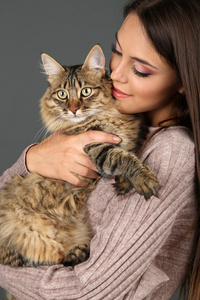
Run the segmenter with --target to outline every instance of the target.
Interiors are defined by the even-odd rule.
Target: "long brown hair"
[[[183,94],[179,95],[176,100],[173,118],[177,124],[186,126],[192,129],[194,137],[196,161],[196,170],[198,181],[198,186],[200,186],[200,0],[136,0],[130,2],[125,6],[124,13],[125,18],[129,13],[136,13],[144,27],[153,46],[176,72],[181,81],[183,88]],[[191,275],[189,278],[189,299],[196,300],[200,300],[200,239],[199,239]]]

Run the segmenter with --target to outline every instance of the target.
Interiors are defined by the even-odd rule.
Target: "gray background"
[[[46,52],[57,60],[62,64],[70,65],[82,63],[90,49],[97,43],[101,45],[106,56],[107,68],[109,65],[109,60],[111,53],[111,45],[115,40],[115,33],[119,28],[123,19],[122,16],[123,6],[127,0],[10,0],[0,0],[0,139],[0,174],[14,163],[26,146],[43,138],[44,134],[38,134],[42,126],[40,119],[38,103],[44,92],[47,86],[46,77],[41,73],[40,62],[40,53]],[[0,288],[0,300],[4,300],[4,292]],[[171,299],[178,299],[177,292]]]

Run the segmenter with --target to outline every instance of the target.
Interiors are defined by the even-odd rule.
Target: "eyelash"
[[[145,78],[149,77],[151,74],[149,73],[142,73],[137,70],[135,66],[134,64],[133,71],[136,75],[140,77]],[[120,56],[122,56],[122,53],[117,50],[114,43],[113,45],[112,43],[111,50],[112,52]]]
[[[115,44],[112,44],[111,49],[112,52],[120,56],[122,56],[122,53],[117,50]]]
[[[142,73],[138,71],[135,67],[135,66],[134,64],[133,71],[136,75],[140,77],[145,78],[149,77],[151,74],[149,73]]]

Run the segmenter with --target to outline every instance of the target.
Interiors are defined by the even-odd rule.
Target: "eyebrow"
[[[158,69],[147,61],[143,59],[136,57],[134,57],[130,56],[130,58],[137,61],[141,63],[149,66],[157,70]],[[118,32],[116,32],[115,36],[116,40],[119,45],[120,49],[122,50],[121,46],[118,39]]]

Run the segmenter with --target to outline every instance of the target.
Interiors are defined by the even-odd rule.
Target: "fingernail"
[[[117,136],[113,136],[113,141],[117,143],[121,142],[121,138],[120,138]]]

